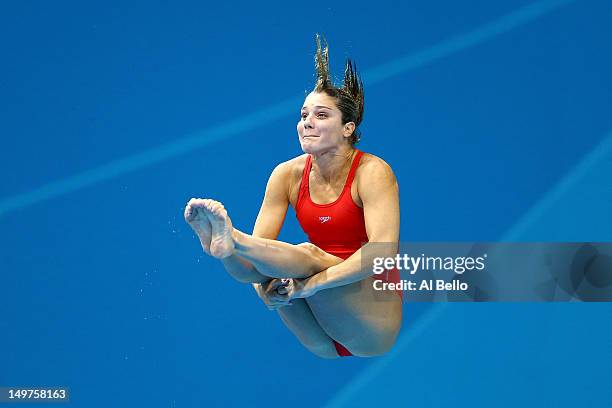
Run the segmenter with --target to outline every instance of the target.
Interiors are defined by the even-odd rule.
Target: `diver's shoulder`
[[[373,154],[364,152],[360,160],[359,167],[362,168],[362,167],[367,168],[370,170],[379,170],[392,171],[391,167],[386,161],[379,157]]]
[[[284,162],[285,164],[286,162],[287,166],[291,166],[295,167],[295,166],[299,167],[303,167],[304,166],[309,155],[310,154],[304,153],[300,155],[292,158]]]
[[[394,172],[391,167],[386,161],[379,157],[373,154],[364,152],[360,160],[356,175],[366,179],[371,176],[381,176],[386,177],[395,178]]]
[[[275,168],[274,172],[278,173],[286,177],[290,176],[301,175],[305,165],[307,158],[309,155],[305,153],[280,163]]]

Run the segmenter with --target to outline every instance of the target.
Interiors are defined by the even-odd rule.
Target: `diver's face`
[[[306,98],[303,106],[301,110],[301,118],[297,125],[298,135],[302,150],[306,153],[313,154],[319,154],[336,148],[347,142],[346,131],[345,127],[342,122],[342,114],[336,105],[335,99],[324,93],[318,93],[312,92]]]

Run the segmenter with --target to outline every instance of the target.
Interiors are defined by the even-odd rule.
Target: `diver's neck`
[[[343,146],[335,149],[312,155],[313,159],[313,169],[318,177],[327,183],[332,183],[337,178],[342,176],[349,171],[353,158],[357,151],[351,146]]]

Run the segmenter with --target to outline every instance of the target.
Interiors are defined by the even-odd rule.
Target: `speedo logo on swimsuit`
[[[321,223],[325,223],[331,220],[331,216],[319,216],[318,218]]]

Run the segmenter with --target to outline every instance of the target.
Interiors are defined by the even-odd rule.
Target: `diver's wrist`
[[[305,298],[309,297],[314,295],[325,288],[326,278],[329,268],[316,274],[304,280],[304,286],[302,292]]]

